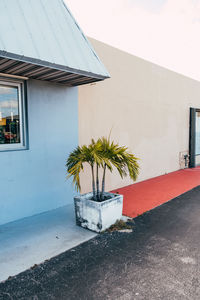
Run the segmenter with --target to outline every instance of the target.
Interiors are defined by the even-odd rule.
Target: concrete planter
[[[110,196],[110,199],[101,202],[97,202],[92,200],[92,193],[85,194],[74,197],[75,212],[76,218],[76,224],[83,227],[91,230],[97,232],[101,232],[108,228],[118,220],[120,220],[122,216],[123,200],[123,196],[118,194],[108,193],[104,193]]]

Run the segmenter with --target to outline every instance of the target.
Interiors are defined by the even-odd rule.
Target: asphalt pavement
[[[104,300],[108,299],[117,300],[154,300],[161,299],[200,300],[200,186],[136,218],[132,224],[133,231],[129,233],[123,232],[103,233],[84,243],[22,273],[0,284],[0,300],[46,300],[50,299],[55,300]]]

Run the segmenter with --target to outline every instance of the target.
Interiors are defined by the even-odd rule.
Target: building
[[[28,0],[0,0],[0,168],[0,225],[72,203],[74,191],[70,181],[66,181],[65,164],[67,156],[76,146],[89,143],[91,139],[109,135],[111,130],[111,138],[128,148],[140,158],[140,181],[183,168],[197,166],[200,160],[200,82],[186,77],[92,39],[88,41],[62,0]],[[116,174],[107,174],[106,189],[110,190],[131,184],[129,179],[123,180]],[[90,171],[81,176],[82,192],[91,191]],[[93,45],[108,70],[107,71],[93,48]]]
[[[96,138],[103,136],[108,136],[111,130],[111,138],[123,145],[129,146],[127,147],[140,158],[140,175],[137,181],[141,181],[183,168],[188,167],[188,157],[190,167],[197,166],[200,160],[200,82],[176,73],[95,40],[91,38],[91,42],[103,61],[111,76],[109,80],[87,86],[83,86],[79,88],[79,144],[86,144],[90,141],[91,137]],[[113,175],[107,174],[107,190],[115,189],[133,183],[128,179],[122,181],[118,174]],[[90,178],[85,171],[81,179],[84,192],[91,190]]]
[[[65,162],[68,154],[78,143],[78,85],[100,81],[110,76],[62,0],[56,0],[52,1],[46,0],[37,1],[33,0],[0,0],[0,169],[0,225],[5,223],[65,205],[72,201],[74,192],[71,182],[65,180]]]

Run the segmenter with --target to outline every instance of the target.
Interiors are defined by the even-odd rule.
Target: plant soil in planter
[[[83,227],[99,233],[107,229],[118,220],[120,220],[122,216],[123,200],[123,195],[116,194],[110,193],[105,193],[106,200],[99,202],[92,200],[93,195],[94,194],[90,193],[85,194],[74,197],[75,212],[76,218],[76,224]]]

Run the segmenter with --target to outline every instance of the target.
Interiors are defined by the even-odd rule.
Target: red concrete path
[[[112,192],[117,192],[124,195],[124,199],[123,214],[130,217],[135,217],[147,211],[168,201],[199,185],[200,185],[200,167],[192,169],[186,169],[177,171],[164,175],[147,180],[134,184],[121,188],[115,190]]]

